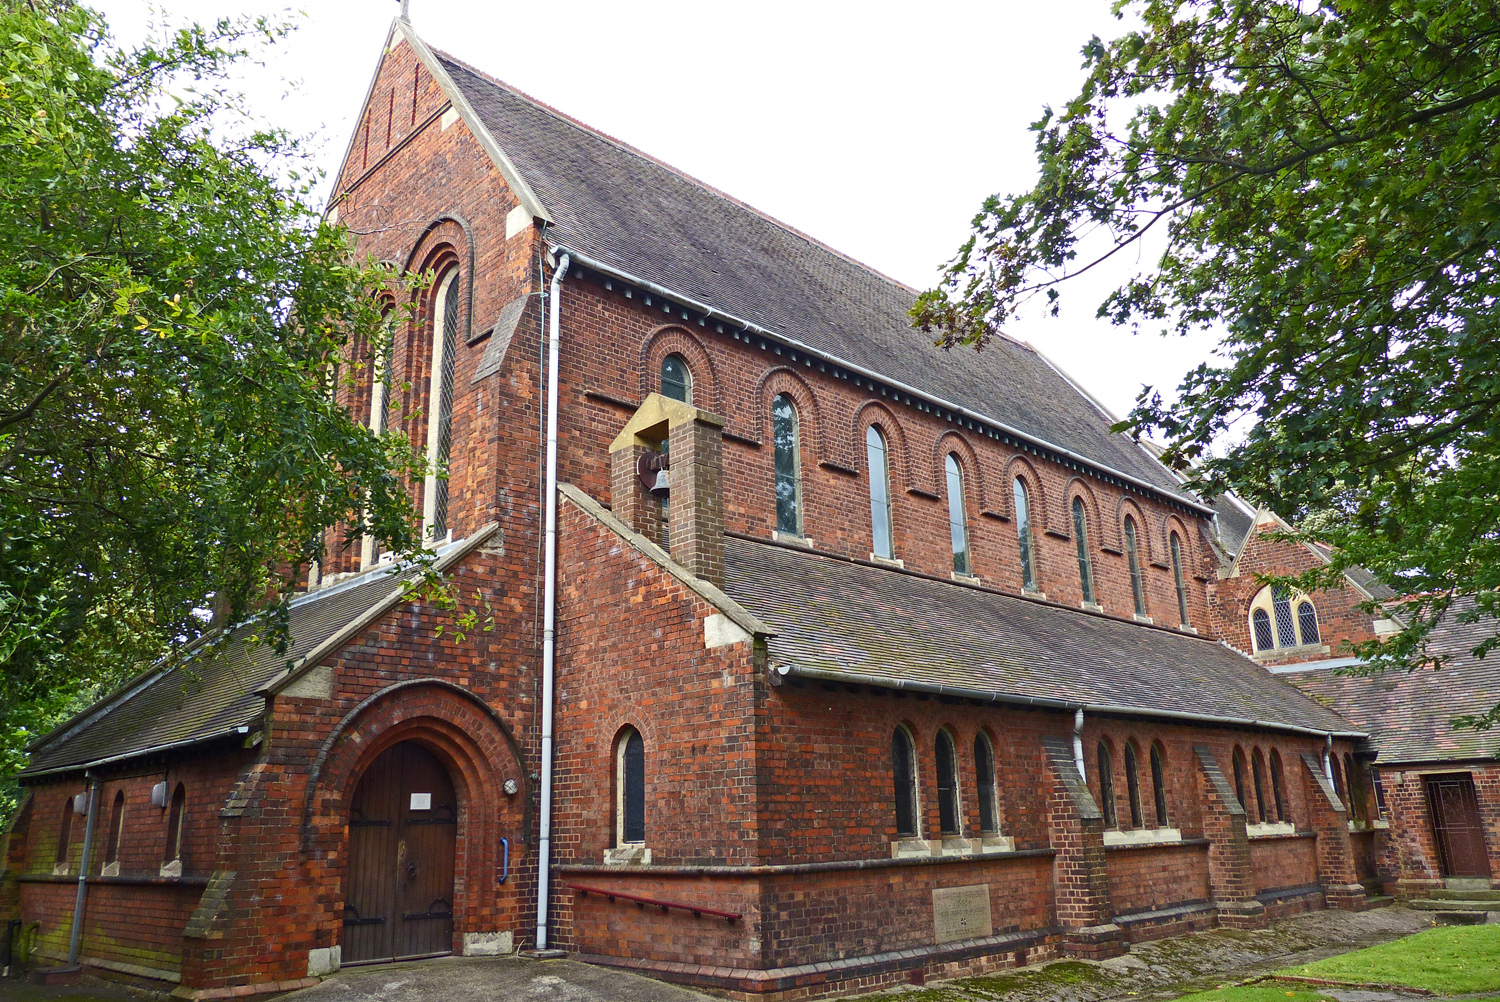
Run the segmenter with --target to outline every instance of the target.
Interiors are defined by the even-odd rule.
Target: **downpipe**
[[[546,466],[544,492],[545,515],[541,735],[540,823],[538,845],[538,866],[536,951],[548,949],[548,920],[550,881],[550,832],[552,813],[553,728],[557,530],[557,470],[560,327],[560,289],[572,260],[566,252],[556,266],[550,285],[546,417]]]
[[[80,951],[82,930],[87,893],[87,878],[91,866],[94,829],[100,785],[98,778],[89,774],[90,784],[83,847],[75,901],[75,907],[70,937],[67,968],[77,968]]]

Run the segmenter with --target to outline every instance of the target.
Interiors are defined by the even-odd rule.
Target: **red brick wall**
[[[1250,854],[1255,880],[1255,893],[1312,885],[1319,883],[1315,838],[1304,835],[1251,838],[1250,843]]]
[[[1211,898],[1208,879],[1207,846],[1199,844],[1144,847],[1110,847],[1106,851],[1111,903],[1117,915],[1165,908],[1185,903],[1206,901]]]

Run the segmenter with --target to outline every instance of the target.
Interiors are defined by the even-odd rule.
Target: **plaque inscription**
[[[939,944],[961,940],[992,936],[992,926],[989,885],[982,884],[956,887],[936,888],[932,890],[935,942]]]

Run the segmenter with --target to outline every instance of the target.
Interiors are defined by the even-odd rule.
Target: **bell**
[[[664,497],[670,494],[670,485],[668,471],[664,469],[656,471],[654,483],[649,489],[650,493],[658,497]]]

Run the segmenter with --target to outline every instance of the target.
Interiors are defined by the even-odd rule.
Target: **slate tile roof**
[[[996,338],[978,354],[966,349],[945,352],[909,324],[907,313],[916,292],[642,153],[574,121],[446,54],[436,53],[439,61],[556,223],[546,231],[550,241],[867,370],[880,373],[1148,483],[1169,494],[1197,501],[1167,470],[1128,437],[1109,432],[1110,420],[1034,349],[1006,338]]]
[[[264,684],[402,587],[400,579],[377,573],[351,587],[331,588],[296,600],[290,612],[291,643],[285,653],[277,654],[271,645],[248,643],[256,628],[248,625],[235,629],[224,646],[204,648],[169,667],[146,673],[42,740],[31,752],[31,759],[22,776],[90,763],[105,758],[126,757],[166,746],[207,740],[253,723],[264,710],[264,699],[254,693]]]
[[[788,547],[731,537],[726,542],[726,593],[780,632],[768,642],[772,663],[896,682],[916,682],[1129,711],[1165,711],[1345,733],[1361,730],[1231,648],[1203,638]]]
[[[1371,677],[1343,676],[1328,670],[1293,671],[1281,676],[1370,732],[1381,764],[1410,764],[1500,756],[1500,730],[1481,731],[1453,729],[1450,722],[1459,715],[1484,712],[1500,702],[1500,652],[1478,660],[1470,652],[1497,627],[1492,619],[1469,624],[1459,623],[1453,611],[1462,609],[1456,603],[1447,620],[1435,629],[1429,648],[1432,653],[1450,655],[1453,661],[1439,670],[1425,669],[1410,673],[1387,673]]]

